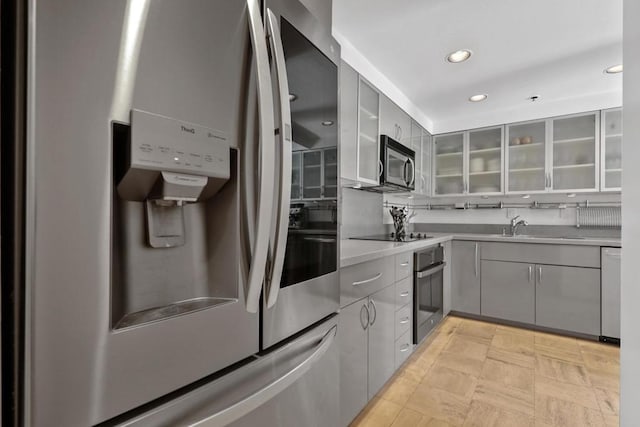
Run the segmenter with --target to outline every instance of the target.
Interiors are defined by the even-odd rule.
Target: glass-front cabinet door
[[[468,188],[467,190],[469,194],[500,194],[502,191],[502,167],[503,163],[502,158],[503,148],[503,126],[484,129],[474,130],[468,132]]]
[[[622,162],[622,108],[602,110],[601,123],[601,162],[600,166],[601,172],[601,191],[621,191]]]
[[[545,192],[550,185],[546,165],[547,120],[506,125],[506,143],[508,147],[506,151],[506,192],[511,193],[534,193]]]
[[[551,119],[552,127],[552,168],[551,172],[552,182],[551,190],[556,192],[569,191],[593,191],[598,189],[597,177],[598,163],[597,136],[599,117],[596,112],[582,115]]]
[[[322,198],[337,198],[337,148],[332,148],[323,151],[323,185]]]
[[[431,134],[427,131],[423,129],[422,141],[421,162],[421,182],[422,194],[429,196],[431,195],[431,180],[432,160],[431,156],[432,150],[432,144],[433,138]]]
[[[435,170],[435,195],[453,195],[464,194],[465,190],[464,171],[464,132],[434,136],[435,156],[434,160]]]
[[[303,159],[302,163],[303,169],[303,199],[318,199],[321,197],[322,183],[322,151],[309,151],[307,152],[303,152]]]
[[[423,183],[421,179],[422,169],[422,158],[421,154],[422,150],[422,129],[420,125],[416,122],[412,120],[411,123],[411,142],[410,147],[415,153],[415,176],[414,193],[419,194],[424,194]]]
[[[292,164],[291,187],[291,200],[298,200],[302,198],[302,182],[301,178],[302,168],[302,152],[298,151],[292,153]]]
[[[379,141],[379,93],[360,77],[359,82],[358,121],[358,179],[363,182],[375,185],[379,183],[380,164]]]

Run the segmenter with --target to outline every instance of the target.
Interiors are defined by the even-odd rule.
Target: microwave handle
[[[415,163],[413,159],[409,158],[408,160],[411,165],[411,180],[408,185],[410,187],[414,184],[415,180]]]

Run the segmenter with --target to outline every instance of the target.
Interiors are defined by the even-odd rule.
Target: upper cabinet
[[[337,179],[336,174],[337,152],[337,148],[330,148],[310,151],[297,151],[292,153],[292,167],[291,200],[304,200],[335,199],[337,196]]]
[[[508,148],[506,152],[506,192],[511,193],[529,193],[546,192],[549,183],[546,164],[547,140],[547,120],[536,121],[507,125],[505,130]]]
[[[602,191],[621,191],[622,161],[622,108],[602,110],[601,121],[601,163],[600,168],[601,172],[600,179]]]
[[[465,167],[465,149],[464,151],[465,132],[434,136],[434,172],[435,176],[434,183],[434,195],[456,195],[465,194],[466,190],[464,173]]]
[[[431,180],[431,135],[416,122],[411,120],[411,147],[415,153],[415,185],[414,194],[430,196],[431,192],[430,184]]]
[[[364,182],[375,185],[379,183],[380,170],[379,167],[380,160],[379,135],[379,95],[377,91],[361,78],[359,78],[358,117],[358,180]]]
[[[433,136],[429,132],[422,128],[422,140],[421,163],[421,175],[420,179],[421,183],[421,194],[429,196],[431,195],[432,171],[432,154]]]
[[[467,190],[469,194],[499,194],[503,192],[502,184],[503,158],[503,126],[497,127],[468,131],[468,167]]]
[[[556,192],[579,191],[598,191],[598,171],[599,155],[598,146],[599,112],[551,119],[552,141],[552,150],[550,177],[550,191]]]
[[[379,95],[377,91],[359,76],[357,72],[345,62],[341,62],[340,71],[340,113],[341,139],[340,144],[341,178],[354,182],[362,183],[368,185],[379,185]]]
[[[380,106],[380,134],[386,135],[408,147],[411,148],[411,117],[386,96],[381,95]]]
[[[506,181],[507,192],[516,194],[554,192],[562,193],[571,192],[585,192],[598,190],[599,153],[598,149],[599,113],[589,113],[507,125],[506,130],[506,138],[508,142],[508,149],[506,153],[507,172]]]
[[[503,155],[503,127],[499,126],[462,132],[434,136],[434,154],[435,184],[434,195],[483,195],[500,194],[504,191],[502,187]]]

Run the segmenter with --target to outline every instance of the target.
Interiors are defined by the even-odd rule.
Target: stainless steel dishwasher
[[[413,338],[414,344],[419,344],[437,325],[443,317],[443,271],[446,264],[444,261],[444,248],[439,245],[414,253],[414,319]]]
[[[620,341],[620,314],[621,296],[620,292],[621,280],[621,248],[607,247],[601,248],[601,290],[602,294],[601,301],[601,341],[619,343]]]

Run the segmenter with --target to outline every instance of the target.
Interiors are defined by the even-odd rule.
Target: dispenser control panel
[[[131,137],[130,156],[132,168],[175,172],[228,179],[230,175],[230,150],[226,135],[219,131],[190,123],[138,110],[131,110]]]

